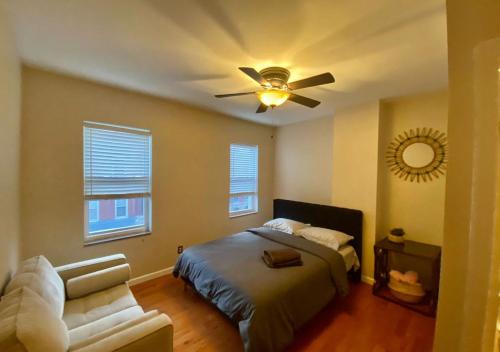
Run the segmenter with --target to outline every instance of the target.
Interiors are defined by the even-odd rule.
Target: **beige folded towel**
[[[268,266],[272,268],[277,268],[289,266],[297,266],[302,265],[301,254],[293,249],[287,248],[286,249],[274,250],[265,250],[262,258],[266,264]]]

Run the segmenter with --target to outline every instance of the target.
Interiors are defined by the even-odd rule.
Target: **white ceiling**
[[[347,1],[319,0],[240,0],[10,0],[9,5],[21,57],[26,63],[204,107],[234,116],[259,122],[281,125],[333,114],[336,109],[363,102],[441,88],[447,86],[447,53],[445,0],[351,0]],[[327,86],[308,88],[295,92],[322,101],[318,108],[311,109],[289,102],[274,110],[261,114],[254,113],[259,103],[254,95],[216,100],[212,94],[242,92],[257,89],[257,84],[238,70],[238,66],[251,66],[258,70],[271,65],[284,66],[291,71],[291,81],[329,71],[335,76],[336,82]]]

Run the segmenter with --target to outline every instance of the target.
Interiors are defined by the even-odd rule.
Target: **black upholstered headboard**
[[[280,199],[275,199],[273,206],[273,218],[286,218],[310,224],[316,227],[321,227],[341,231],[354,237],[350,244],[354,247],[361,263],[362,261],[362,212],[358,210],[343,208],[332,206],[309,203]]]

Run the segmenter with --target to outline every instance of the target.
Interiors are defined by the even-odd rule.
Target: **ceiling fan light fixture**
[[[222,98],[256,94],[260,103],[255,113],[265,113],[269,107],[273,108],[281,105],[288,100],[294,103],[302,105],[310,108],[314,108],[320,104],[320,101],[305,97],[294,92],[295,90],[327,84],[336,82],[333,75],[328,72],[288,83],[290,73],[286,68],[278,67],[269,67],[264,69],[259,72],[250,67],[239,67],[240,70],[257,83],[259,84],[262,90],[255,92],[249,92],[225,94],[218,94],[214,96],[217,98]]]
[[[279,89],[268,89],[261,91],[257,92],[257,96],[261,103],[267,106],[272,107],[276,107],[281,105],[289,98],[290,94],[289,92]]]

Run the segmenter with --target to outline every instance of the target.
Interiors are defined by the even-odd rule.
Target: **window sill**
[[[137,233],[131,234],[112,236],[114,237],[99,238],[96,236],[94,236],[98,238],[92,239],[91,237],[84,240],[84,246],[90,246],[109,242],[127,239],[135,237],[147,236],[152,234],[152,232],[140,232],[142,233]]]
[[[256,214],[259,212],[257,211],[250,211],[248,212],[232,214],[229,215],[229,218],[235,218],[249,215]]]

